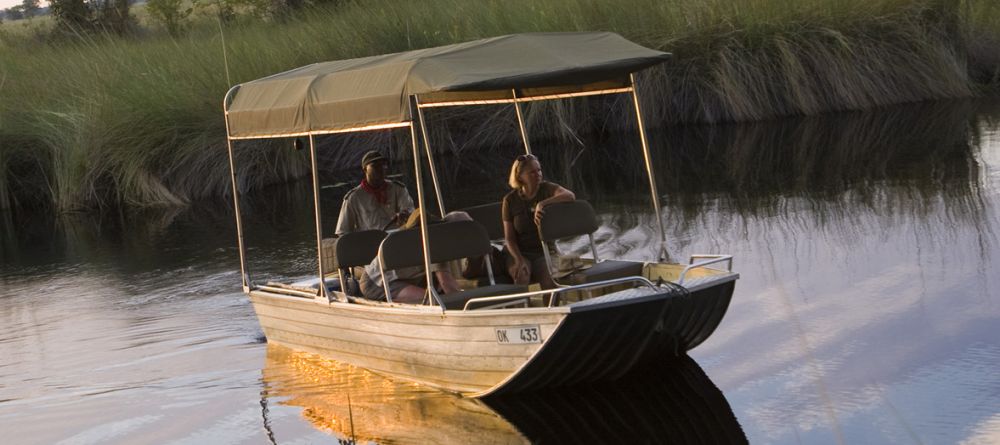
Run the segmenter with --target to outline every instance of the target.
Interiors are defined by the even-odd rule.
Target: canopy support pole
[[[235,87],[227,92],[223,105],[227,137],[227,145],[230,169],[231,173],[231,178],[238,239],[238,246],[241,271],[242,287],[243,293],[249,293],[250,289],[250,279],[247,270],[245,256],[244,236],[242,226],[240,203],[240,196],[238,188],[235,167],[233,147],[233,140],[231,136],[227,107],[228,101],[235,88]]]
[[[311,161],[311,168],[312,184],[314,193],[314,211],[316,228],[317,244],[317,251],[319,282],[318,297],[326,297],[328,302],[331,302],[330,296],[327,290],[325,280],[325,270],[324,272],[322,241],[323,237],[319,182],[318,171],[318,162],[314,135],[309,134],[309,145]]]
[[[657,189],[654,173],[652,167],[652,161],[639,100],[635,74],[631,72],[630,77],[632,93],[632,97],[635,110],[647,174],[649,180],[651,195],[660,236],[660,243],[658,255],[658,260],[663,261],[668,258],[664,225],[660,207],[659,196]]]
[[[517,101],[517,93],[515,89],[511,89],[514,100],[514,105],[521,135],[526,154],[532,154],[529,140],[524,120],[520,102]]]
[[[433,283],[433,275],[431,271],[431,266],[428,235],[428,222],[422,183],[421,166],[421,157],[419,151],[420,142],[417,136],[417,127],[423,127],[423,123],[421,115],[418,111],[418,102],[415,95],[409,96],[409,103],[411,115],[414,119],[411,123],[410,128],[417,189],[418,202],[422,247],[426,279],[426,291],[430,296],[432,300],[436,302],[441,306],[442,310],[446,309],[444,304],[434,288]],[[391,301],[391,296],[387,294],[387,301]]]
[[[414,95],[414,100],[416,104],[416,108],[421,125],[420,125],[424,146],[426,151],[435,192],[441,217],[445,216],[445,209],[436,171],[436,168],[431,150],[428,133],[425,125],[423,125],[424,119],[423,109],[419,107],[419,99]]]

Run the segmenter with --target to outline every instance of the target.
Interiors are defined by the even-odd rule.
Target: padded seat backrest
[[[454,221],[428,225],[431,263],[438,263],[463,258],[484,256],[491,251],[490,240],[486,229],[480,224],[474,221]],[[390,233],[385,239],[379,250],[382,258],[383,266],[387,271],[404,267],[423,266],[424,262],[421,241],[421,233],[419,227]]]
[[[548,205],[544,207],[544,213],[539,230],[540,237],[544,241],[551,241],[568,237],[592,234],[599,228],[599,223],[593,208],[587,201],[577,200],[570,202],[565,202]]]
[[[473,220],[483,225],[486,229],[490,240],[496,240],[504,238],[504,232],[502,220],[502,202],[497,202],[488,204],[480,205],[463,209]]]
[[[346,233],[337,238],[335,250],[336,252],[336,263],[335,267],[339,269],[351,267],[367,265],[374,259],[378,252],[379,247],[382,241],[386,236],[386,232],[379,230],[366,230],[362,231]]]

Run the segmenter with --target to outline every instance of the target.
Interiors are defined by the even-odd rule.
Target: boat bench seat
[[[597,263],[586,269],[575,272],[565,279],[572,284],[577,284],[590,283],[618,278],[637,276],[642,276],[644,264],[642,262],[630,261],[606,260]]]
[[[378,252],[379,247],[382,241],[387,235],[386,231],[378,230],[365,230],[343,234],[336,238],[335,253],[335,267],[338,269],[368,265],[374,259]]]
[[[476,298],[523,293],[528,291],[528,286],[524,285],[504,284],[494,285],[474,288],[441,296],[444,303],[447,309],[461,310],[469,300]],[[527,296],[523,299],[498,301],[486,301],[472,304],[469,309],[478,309],[498,305],[509,305],[513,303],[519,303],[527,300]]]
[[[490,240],[495,241],[504,239],[504,232],[502,220],[502,202],[496,202],[460,209],[469,215],[472,219],[485,227],[487,231]]]
[[[360,287],[353,268],[368,265],[376,257],[381,242],[388,234],[383,230],[365,230],[354,232],[345,233],[334,239],[335,244],[334,249],[335,254],[333,259],[334,267],[340,272],[342,292],[355,297],[360,296]]]
[[[492,248],[487,230],[482,224],[475,221],[452,221],[431,224],[427,226],[430,263],[435,264],[466,258],[482,257],[488,261]],[[406,267],[423,266],[424,262],[420,227],[390,233],[382,242],[378,252],[381,267],[385,270],[393,270]],[[446,309],[462,309],[469,299],[486,296],[493,296],[524,292],[528,290],[526,286],[490,283],[490,285],[475,288],[442,296]],[[479,307],[491,306],[498,303],[484,303]]]
[[[599,227],[599,222],[593,208],[587,201],[577,200],[575,201],[552,204],[545,207],[545,215],[542,219],[539,228],[539,235],[543,243],[543,248],[548,251],[547,246],[548,242],[570,237],[587,235],[594,255],[595,264],[589,268],[571,275],[565,280],[577,284],[597,282],[611,279],[642,275],[643,262],[609,260],[601,261],[596,255],[596,246],[593,239],[593,234]],[[547,255],[549,270],[556,270],[551,261],[551,256]]]

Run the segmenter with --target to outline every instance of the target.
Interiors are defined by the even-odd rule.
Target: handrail
[[[268,285],[259,285],[254,289],[273,293],[308,298],[316,298],[317,296],[315,293],[311,292]]]
[[[463,307],[463,311],[467,310],[471,304],[476,303],[508,300],[509,299],[516,299],[538,295],[550,294],[554,296],[557,293],[604,286],[632,282],[638,282],[645,285],[654,290],[658,290],[658,287],[645,277],[633,276],[635,277],[626,277],[563,287],[555,289],[541,290],[508,295],[481,297],[474,298],[467,301]],[[555,299],[550,297],[549,307],[552,307]]]
[[[733,256],[731,255],[696,254],[689,257],[689,265],[683,269],[678,278],[677,284],[683,285],[686,273],[690,270],[721,262],[728,261],[728,267],[727,271],[732,272]],[[693,261],[700,258],[710,258],[709,260],[697,263]]]

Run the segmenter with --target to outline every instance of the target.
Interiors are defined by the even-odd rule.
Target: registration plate
[[[500,328],[495,328],[497,342],[500,344],[522,344],[541,343],[540,330],[538,325],[531,325],[527,326],[520,326]]]

